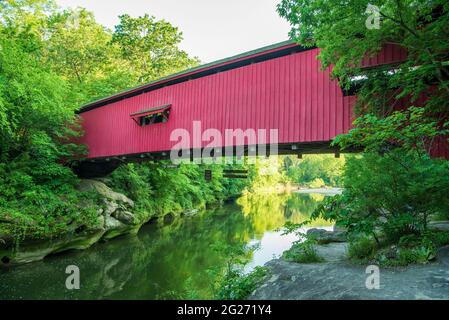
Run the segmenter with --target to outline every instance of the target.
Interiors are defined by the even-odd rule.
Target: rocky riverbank
[[[380,269],[380,289],[367,289],[366,282],[368,275],[365,266],[353,265],[346,259],[347,242],[333,242],[341,239],[339,235],[331,232],[316,232],[321,234],[320,239],[325,239],[324,244],[316,245],[317,254],[325,260],[321,263],[302,263],[288,262],[281,258],[273,260],[267,263],[268,274],[254,292],[250,295],[249,299],[254,300],[288,299],[295,300],[324,299],[387,299],[449,299],[449,246],[440,249],[435,263],[424,265],[416,265],[403,268],[390,268]]]
[[[67,235],[56,239],[34,240],[29,240],[25,239],[18,243],[7,241],[0,236],[0,266],[5,265],[9,266],[14,265],[28,263],[41,260],[49,255],[62,252],[69,250],[82,250],[87,248],[100,241],[106,241],[125,234],[136,234],[143,224],[147,223],[151,219],[160,220],[166,222],[175,218],[173,214],[163,217],[149,215],[149,217],[143,220],[134,213],[134,202],[123,194],[114,191],[101,181],[93,180],[82,180],[79,186],[80,191],[97,193],[104,205],[97,210],[97,225],[93,228],[87,228],[83,226],[68,226],[68,231]]]

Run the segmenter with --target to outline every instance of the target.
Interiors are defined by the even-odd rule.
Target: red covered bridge
[[[98,171],[101,167],[106,173],[121,161],[145,158],[168,158],[171,150],[179,147],[179,142],[170,138],[174,129],[183,129],[192,134],[194,121],[201,121],[201,130],[214,129],[225,137],[227,129],[267,129],[278,129],[278,153],[302,153],[335,152],[330,146],[330,142],[336,135],[347,132],[351,127],[355,96],[345,93],[338,85],[337,81],[331,79],[329,70],[322,71],[317,57],[320,49],[303,47],[288,41],[191,69],[83,106],[78,113],[82,116],[85,133],[82,142],[88,146],[89,154],[83,170]],[[370,66],[403,61],[406,53],[388,45],[376,57],[366,60],[365,64]],[[213,147],[220,148],[242,146],[246,152],[249,146],[258,144],[253,137],[248,137],[243,141],[213,141]],[[191,144],[191,150],[208,146],[209,140]],[[105,163],[111,163],[109,170]]]

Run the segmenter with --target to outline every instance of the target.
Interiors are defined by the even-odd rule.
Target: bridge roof
[[[254,63],[268,60],[287,55],[292,53],[310,49],[301,46],[290,40],[267,46],[254,50],[192,68],[164,77],[143,85],[123,91],[118,93],[89,103],[81,107],[78,111],[79,114],[114,102],[167,86],[173,85],[182,82],[202,77],[219,72],[237,68]]]

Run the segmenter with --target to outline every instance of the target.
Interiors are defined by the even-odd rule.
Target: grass
[[[288,250],[283,254],[283,258],[287,261],[295,262],[300,263],[317,263],[324,262],[324,259],[318,255],[314,246],[314,242],[310,240],[306,240],[305,242],[300,243],[296,243]]]
[[[251,273],[247,274],[242,274],[240,271],[234,270],[227,273],[219,286],[216,296],[216,300],[241,300],[245,299],[255,290],[267,273],[267,269],[264,267],[256,267]]]
[[[356,240],[350,242],[348,249],[348,257],[353,260],[367,260],[374,258],[377,248],[376,242],[371,239],[366,237],[363,237]]]
[[[384,267],[402,267],[414,264],[426,264],[434,261],[437,255],[438,248],[449,244],[449,232],[445,231],[429,231],[420,236],[416,235],[412,235],[402,236],[398,244],[384,243],[377,245],[375,241],[366,237],[362,237],[352,241],[349,246],[348,251],[348,255],[351,260],[356,263],[363,264],[370,263],[377,264]]]

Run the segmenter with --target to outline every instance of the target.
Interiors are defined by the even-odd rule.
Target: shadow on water
[[[186,297],[186,288],[193,288],[197,298],[212,298],[212,288],[213,278],[210,271],[225,268],[227,257],[214,248],[218,245],[251,245],[258,244],[258,249],[245,257],[248,263],[245,270],[249,271],[256,266],[261,265],[289,248],[296,237],[292,235],[283,235],[279,229],[288,221],[298,223],[306,220],[316,206],[324,197],[318,194],[264,195],[244,195],[236,202],[214,210],[209,210],[191,217],[176,220],[168,226],[161,227],[153,224],[144,226],[137,236],[127,236],[104,243],[97,244],[85,251],[74,251],[48,258],[43,261],[6,270],[0,270],[0,299],[153,299]],[[81,288],[77,290],[69,290],[64,286],[68,275],[64,272],[69,264],[79,266]],[[330,227],[324,222],[318,221],[315,226]]]

